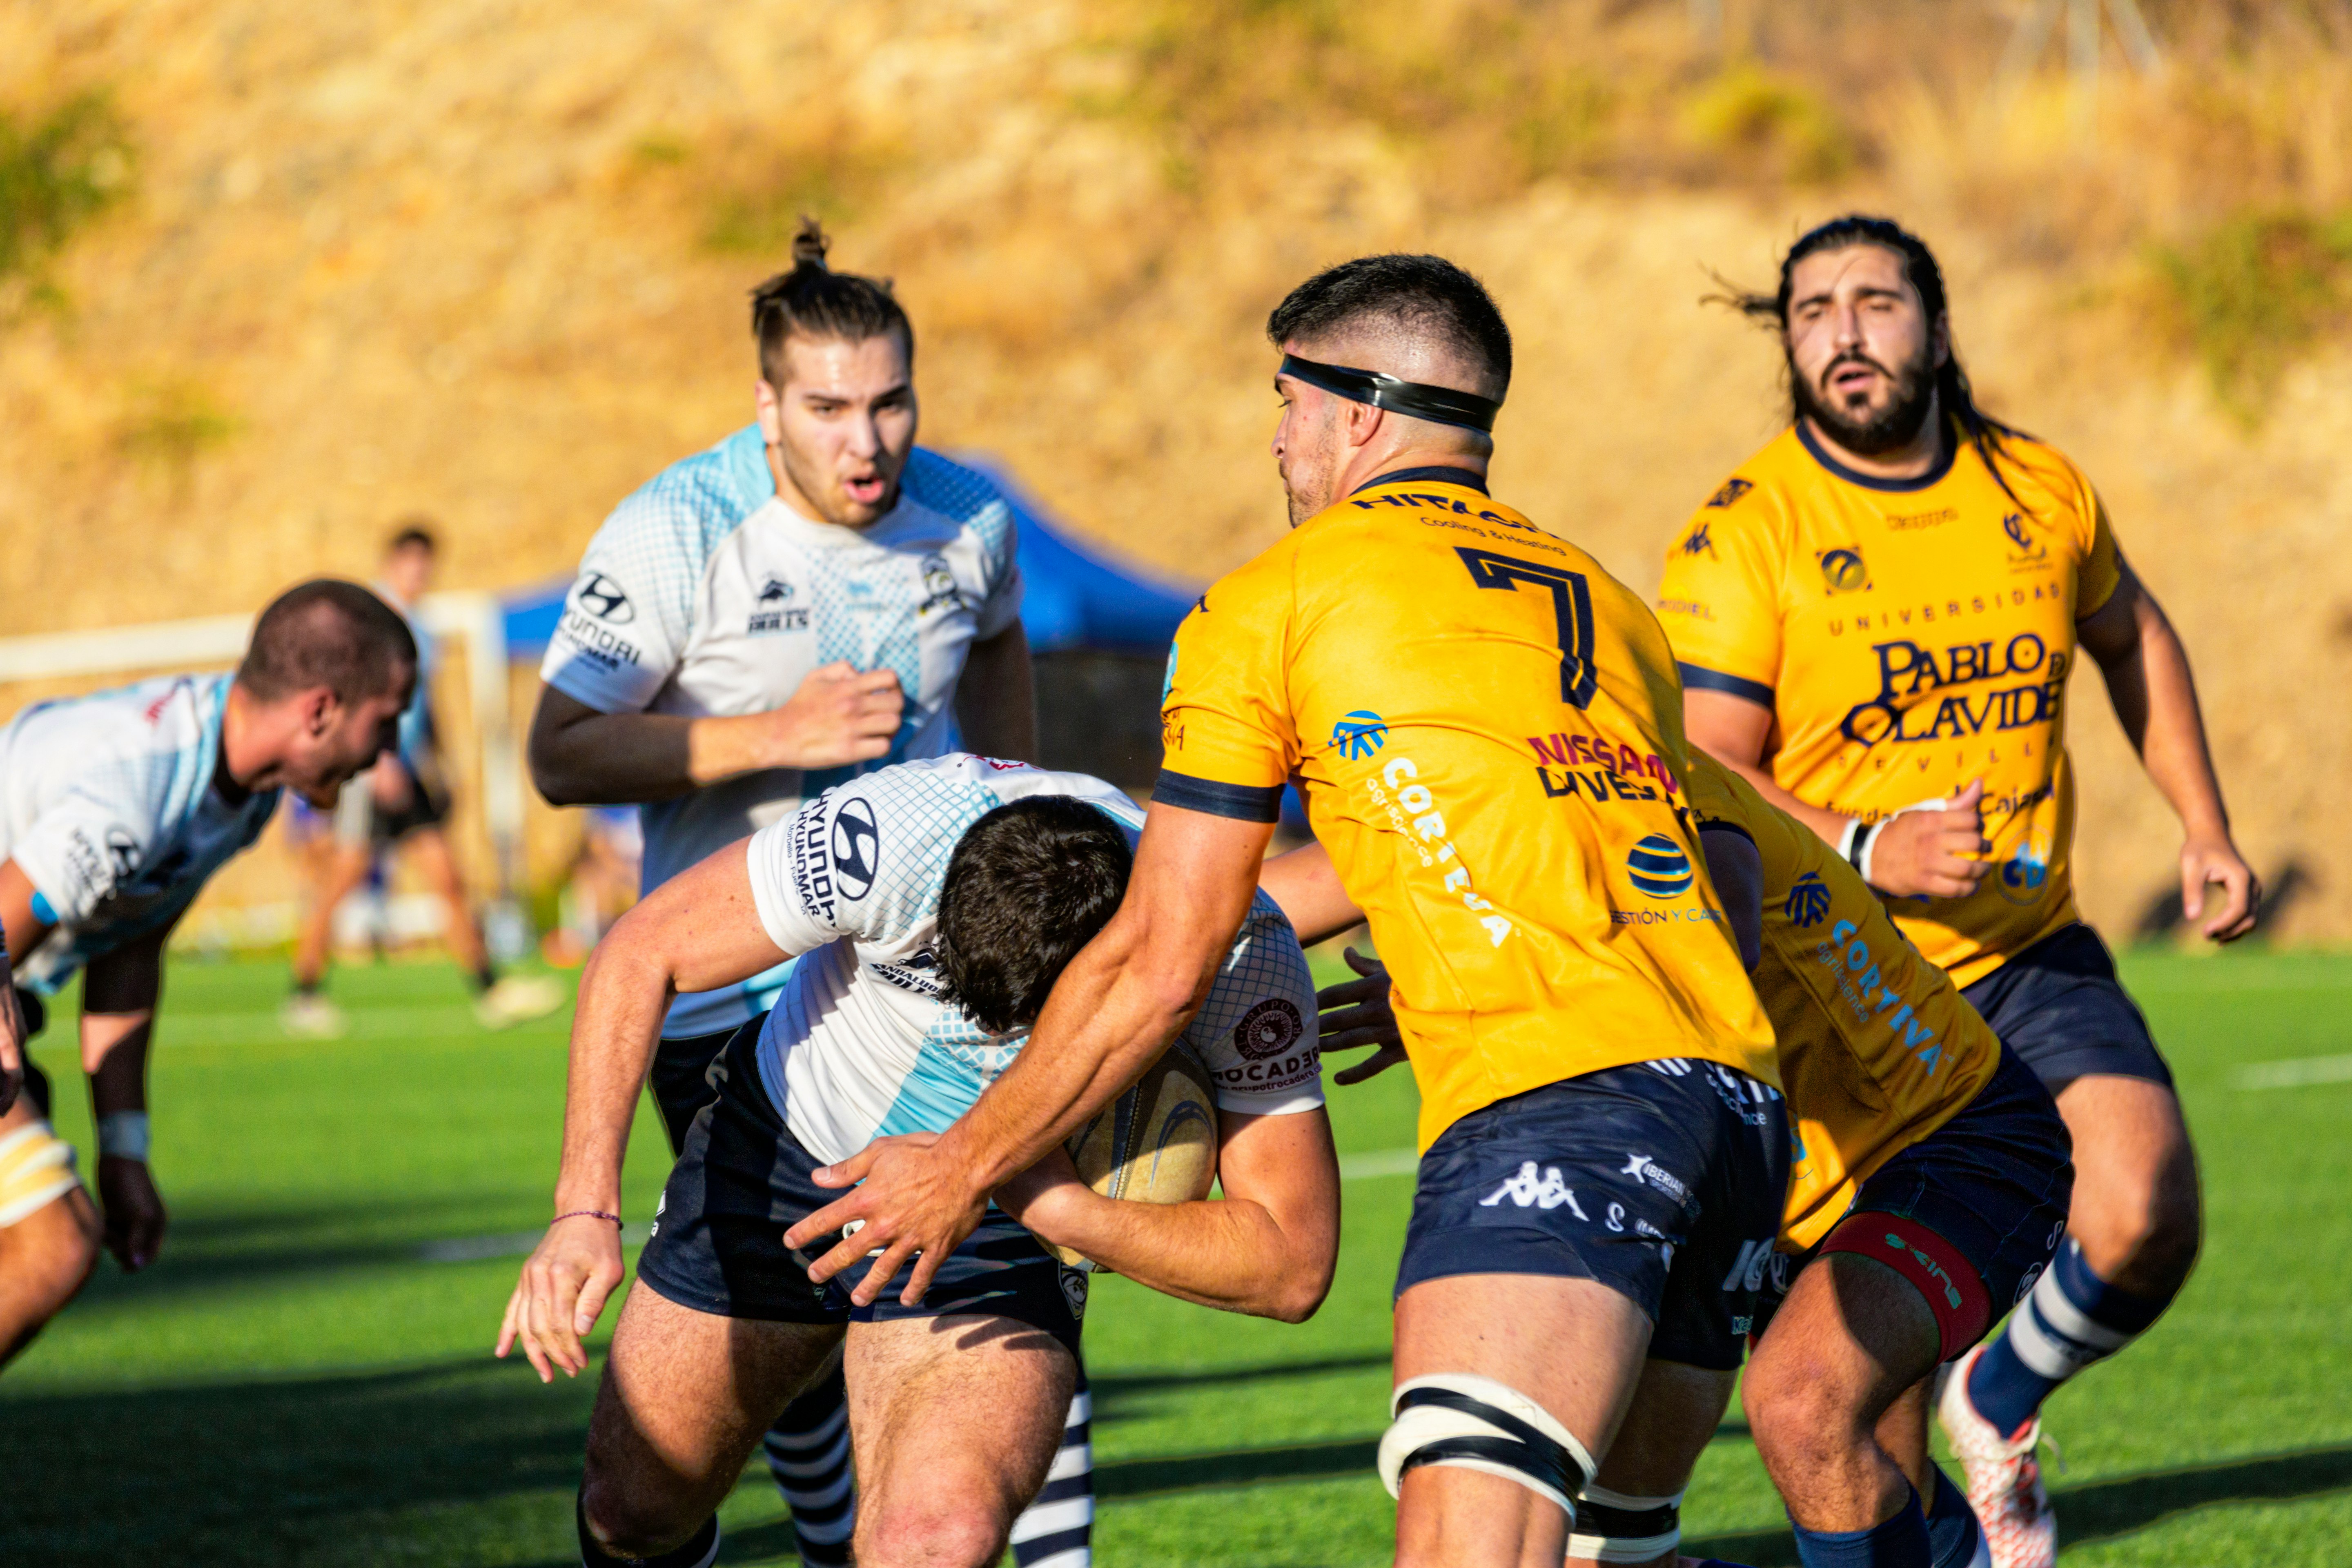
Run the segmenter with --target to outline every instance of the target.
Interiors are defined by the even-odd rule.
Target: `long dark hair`
[[[1939,411],[1958,422],[1962,435],[2000,486],[2021,509],[2030,510],[2011,485],[1999,458],[2010,456],[2006,444],[2010,437],[2031,439],[2026,434],[1985,414],[1975,401],[1969,379],[1950,340],[1948,297],[1941,269],[1926,242],[1889,218],[1850,213],[1819,225],[1798,238],[1780,262],[1777,291],[1769,295],[1728,287],[1720,299],[1749,318],[1777,330],[1785,346],[1793,271],[1797,264],[1811,254],[1870,244],[1893,251],[1902,258],[1906,279],[1917,292],[1931,327],[1939,321],[1947,326],[1947,355],[1935,375]],[[1796,400],[1795,368],[1790,364],[1791,399]]]

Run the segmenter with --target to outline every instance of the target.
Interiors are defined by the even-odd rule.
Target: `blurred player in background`
[[[339,1037],[347,1026],[341,1009],[320,993],[332,944],[334,914],[395,848],[445,904],[444,942],[477,990],[476,1016],[487,1027],[499,1028],[548,1015],[562,1005],[562,988],[542,976],[499,976],[490,961],[443,826],[452,805],[435,724],[431,686],[438,664],[435,641],[416,615],[416,605],[430,588],[436,553],[436,540],[422,518],[406,521],[388,544],[375,587],[407,622],[419,649],[420,667],[412,701],[401,719],[397,748],[342,791],[333,809],[331,839],[312,858],[319,880],[294,959],[294,991],[280,1013],[288,1032],[310,1037]]]
[[[34,704],[0,729],[0,915],[30,1034],[39,1032],[44,997],[85,969],[79,1040],[97,1130],[102,1224],[73,1173],[73,1151],[49,1129],[50,1084],[27,1059],[26,1091],[0,1121],[0,1362],[14,1354],[75,1295],[96,1265],[100,1241],[128,1271],[152,1263],[162,1246],[167,1215],[150,1172],[145,1070],[169,933],[214,871],[257,839],[288,788],[322,807],[391,746],[417,676],[417,648],[404,619],[363,587],[321,579],[289,590],[263,612],[236,675],[165,677],[89,697]]]
[[[2056,1537],[2034,1453],[2040,1405],[2061,1383],[2146,1331],[2185,1282],[2200,1244],[2195,1161],[2168,1068],[2099,938],[2076,912],[2069,864],[2075,801],[2063,735],[2064,685],[2080,648],[2098,665],[2125,731],[2186,829],[2179,867],[2185,911],[2212,941],[2233,941],[2253,928],[2261,889],[2232,841],[2184,648],[2159,606],[2124,561],[2091,482],[2056,449],[1990,420],[1976,407],[1954,347],[1942,276],[1925,243],[1885,219],[1844,216],[1801,237],[1783,262],[1778,292],[1739,301],[1782,334],[1794,423],[1725,481],[1669,550],[1659,606],[1684,677],[1689,737],[1832,845],[1889,900],[1899,926],[2052,1089],[2072,1134],[2077,1172],[2066,1247],[2000,1337],[1963,1362],[1939,1406],[2000,1568],[2049,1568]]]
[[[1210,589],[1179,630],[1163,700],[1164,763],[1120,914],[1069,966],[1026,1049],[964,1118],[929,1149],[888,1142],[834,1169],[825,1184],[864,1184],[785,1234],[795,1246],[855,1218],[866,1227],[817,1262],[823,1279],[882,1247],[855,1292],[871,1301],[916,1250],[910,1292],[977,1222],[991,1190],[1034,1162],[1139,1073],[1198,1005],[1254,896],[1286,780],[1299,781],[1336,900],[1361,912],[1391,972],[1421,1099],[1419,1185],[1397,1279],[1392,1422],[1379,1448],[1380,1474],[1399,1500],[1397,1563],[1406,1568],[1559,1563],[1565,1555],[1580,1491],[1609,1448],[1646,1355],[1736,1368],[1751,1288],[1729,1268],[1775,1234],[1790,1152],[1770,1034],[1669,784],[1684,744],[1671,654],[1646,606],[1585,554],[1488,496],[1491,426],[1511,377],[1510,333],[1478,280],[1435,256],[1381,256],[1346,262],[1300,284],[1269,318],[1284,412],[1274,443],[1294,531]],[[1571,788],[1543,773],[1530,732],[1622,759],[1626,789]]]
[[[542,938],[541,952],[550,963],[568,967],[581,963],[603,934],[637,900],[643,855],[642,826],[635,807],[594,805],[584,812],[581,844],[560,896],[558,923]]]
[[[1024,761],[1034,754],[1035,723],[1012,510],[988,479],[918,446],[912,325],[886,282],[828,268],[824,234],[810,221],[794,242],[793,268],[753,290],[751,321],[758,355],[754,424],[668,468],[619,504],[591,541],[543,666],[544,690],[529,741],[532,776],[556,805],[642,804],[645,892],[839,784],[892,762],[965,750]],[[795,1404],[772,1436],[768,1458],[793,1512],[804,1562],[844,1563],[855,1510],[838,1381]],[[737,1027],[774,1005],[786,964],[743,982],[675,999],[649,1078],[674,1153],[711,1090],[706,1074]],[[1045,1533],[1072,1545],[1055,1568],[1083,1562],[1085,1519]],[[1014,1542],[1024,1565],[1040,1555],[1025,1524]],[[1083,1479],[1090,1450],[1074,1439],[1071,1464]]]
[[[803,953],[773,1010],[734,1035],[669,1179],[615,1333],[592,1424],[578,1518],[583,1561],[702,1568],[718,1550],[717,1510],[774,1415],[845,1351],[862,1496],[855,1552],[861,1564],[974,1568],[998,1562],[1014,1518],[1053,1475],[1073,1389],[1087,1279],[1040,1245],[1057,1243],[1148,1286],[1202,1304],[1299,1322],[1322,1301],[1337,1259],[1339,1184],[1308,1020],[1314,997],[1304,954],[1273,900],[1257,897],[1180,1045],[1214,1087],[1221,1201],[1158,1204],[1110,1201],[1081,1184],[1066,1152],[1007,1184],[1002,1209],[942,1262],[920,1301],[854,1304],[845,1282],[812,1287],[806,1249],[786,1246],[782,1229],[831,1200],[812,1173],[887,1135],[944,1132],[1019,1053],[1057,973],[1118,908],[1143,814],[1101,780],[966,754],[898,765],[847,784],[655,889],[592,957],[575,1025],[557,1218],[523,1271],[499,1336],[500,1355],[519,1342],[543,1379],[585,1369],[581,1342],[625,1274],[618,1220],[623,1150],[663,1008],[673,990],[733,981]]]

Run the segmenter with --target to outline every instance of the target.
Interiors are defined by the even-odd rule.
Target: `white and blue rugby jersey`
[[[847,769],[764,771],[642,808],[646,889],[792,811],[834,784],[902,760],[940,755],[957,745],[952,701],[971,643],[1003,633],[1019,619],[1021,598],[1012,510],[987,478],[919,447],[910,457],[893,511],[863,531],[811,521],[779,500],[756,425],[665,470],[618,506],[592,540],[541,669],[547,683],[595,710],[736,717],[779,709],[814,669],[836,661],[897,672],[906,699],[901,728],[886,757]],[[739,987],[677,997],[663,1034],[677,1039],[730,1029],[771,1004],[782,981],[782,968]]]
[[[984,814],[1013,799],[1044,795],[1074,795],[1101,809],[1135,838],[1144,817],[1133,802],[1102,780],[962,753],[889,768],[835,788],[752,838],[748,850],[751,881],[763,929],[786,953],[803,954],[761,1031],[758,1055],[763,1086],[791,1131],[809,1152],[828,1163],[846,1158],[878,1136],[947,1130],[1008,1066],[1028,1038],[1026,1030],[994,1037],[940,999],[932,953],[940,894],[951,852],[966,830]],[[1259,892],[1203,1006],[1181,1037],[1208,1068],[1222,1109],[1253,1114],[1302,1112],[1323,1104],[1313,982],[1297,940],[1279,908]]]
[[[163,677],[82,698],[38,703],[22,710],[0,731],[0,859],[13,859],[36,889],[35,914],[57,928],[34,953],[18,957],[19,981],[51,993],[88,962],[177,920],[216,868],[259,837],[278,801],[279,790],[257,791],[233,804],[215,787],[229,675]]]

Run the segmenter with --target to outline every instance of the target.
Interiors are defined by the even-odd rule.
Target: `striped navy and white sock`
[[[771,1473],[790,1510],[801,1560],[805,1568],[845,1568],[850,1562],[851,1541],[856,1522],[856,1500],[845,1384],[837,1365],[831,1376],[793,1401],[764,1437],[764,1450]]]
[[[2169,1304],[2171,1293],[2156,1300],[2132,1295],[2097,1278],[2084,1258],[2079,1246],[2071,1237],[2012,1315],[2005,1331],[1972,1366],[1966,1391],[1977,1412],[2002,1434],[2012,1436],[2022,1429],[2054,1389],[2089,1366],[2119,1352],[2153,1324]]]
[[[1090,1392],[1082,1366],[1066,1417],[1062,1444],[1041,1493],[1014,1522],[1009,1541],[1018,1568],[1090,1568],[1093,1513]]]

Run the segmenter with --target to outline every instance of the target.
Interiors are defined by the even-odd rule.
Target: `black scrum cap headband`
[[[1322,363],[1286,353],[1276,373],[1307,383],[1336,395],[1423,420],[1490,432],[1502,403],[1453,389],[1407,381],[1381,373]]]

